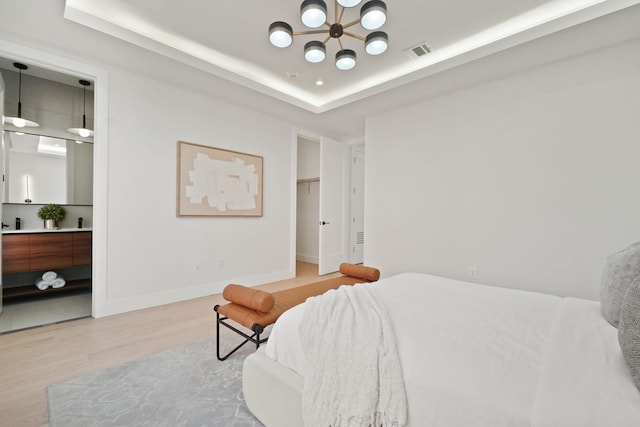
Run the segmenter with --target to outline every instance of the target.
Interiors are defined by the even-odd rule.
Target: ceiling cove
[[[384,31],[389,34],[389,48],[381,55],[359,58],[357,67],[348,71],[342,71],[328,63],[312,64],[303,59],[304,44],[313,39],[298,36],[291,47],[282,50],[269,43],[269,24],[280,19],[300,28],[300,5],[287,0],[260,1],[236,0],[223,6],[216,2],[201,0],[190,0],[178,3],[154,0],[65,0],[64,18],[158,53],[315,113],[322,113],[474,60],[638,4],[640,0],[484,0],[431,0],[387,0],[388,16]],[[431,51],[423,55],[411,54],[414,46],[425,46]],[[346,8],[344,14],[358,16],[360,7]],[[329,14],[333,14],[334,0],[327,0]],[[327,43],[327,58],[335,54]],[[351,49],[361,51],[365,46],[355,45]],[[354,33],[360,29],[353,26]]]

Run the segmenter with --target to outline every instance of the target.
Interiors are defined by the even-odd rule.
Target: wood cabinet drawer
[[[2,271],[9,273],[29,270],[29,235],[5,235],[2,239]]]
[[[30,253],[29,257],[30,261],[30,270],[41,270],[70,267],[73,265],[72,260],[72,251],[73,239],[71,233],[43,233],[39,234],[32,234],[30,237]]]
[[[74,266],[88,265],[92,263],[92,233],[88,232],[84,232],[80,233],[73,233],[73,247],[72,262]]]
[[[92,264],[92,232],[55,232],[53,233],[39,233],[2,236],[2,273],[10,273],[27,271],[50,270]]]

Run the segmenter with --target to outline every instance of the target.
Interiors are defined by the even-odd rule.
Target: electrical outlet
[[[216,260],[216,265],[218,269],[220,269],[224,267],[224,258],[220,257],[219,256]]]
[[[473,266],[470,266],[468,270],[468,278],[473,279],[477,279],[477,267]]]
[[[193,269],[195,272],[199,272],[200,271],[200,267],[201,267],[199,262],[195,262],[197,263],[194,263]]]

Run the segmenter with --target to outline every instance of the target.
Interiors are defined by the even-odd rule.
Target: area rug
[[[215,337],[165,351],[100,371],[48,386],[47,397],[50,427],[129,426],[222,426],[245,427],[263,426],[249,411],[244,402],[241,383],[242,364],[246,356],[253,352],[255,348],[245,348],[222,363],[216,359]]]

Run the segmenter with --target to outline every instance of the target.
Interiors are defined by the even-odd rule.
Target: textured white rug
[[[223,362],[218,361],[215,355],[215,337],[161,352],[150,356],[100,371],[48,386],[47,391],[50,427],[127,426],[214,426],[253,427],[262,425],[246,408],[242,393],[241,378],[242,364],[246,356],[254,351],[254,347],[248,346]]]

